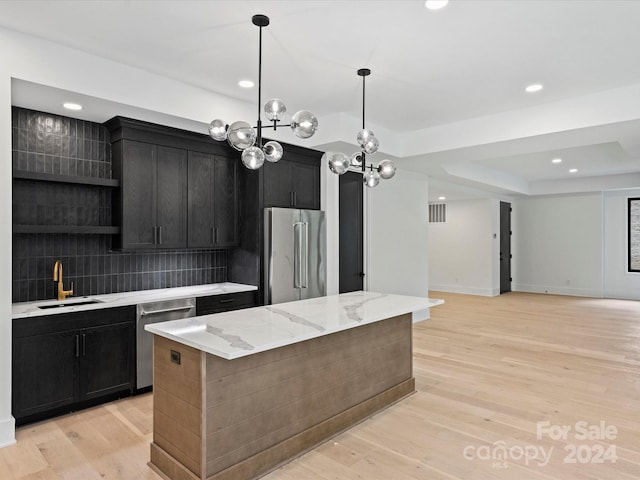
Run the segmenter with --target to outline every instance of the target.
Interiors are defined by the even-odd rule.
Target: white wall
[[[599,297],[603,297],[603,202],[601,193],[589,193],[563,196],[536,197],[520,199],[513,204],[512,224],[514,249],[512,290],[539,293],[548,293]]]
[[[0,156],[3,160],[0,170],[0,225],[6,226],[0,230],[0,271],[5,272],[0,278],[0,447],[14,443],[14,422],[11,412],[11,309],[11,276],[6,273],[12,271],[11,261],[12,237],[10,228],[11,222],[12,189],[11,170],[11,88],[10,77],[6,75],[0,75]]]
[[[627,232],[628,213],[627,199],[631,197],[636,198],[640,197],[640,189],[606,192],[604,196],[604,213],[603,217],[604,229],[604,296],[608,298],[616,298],[640,300],[640,273],[631,273],[627,272],[628,237]]]
[[[489,296],[499,295],[499,275],[497,257],[499,250],[499,201],[492,199],[480,199],[446,202],[446,223],[429,223],[429,281],[431,290]]]
[[[366,198],[365,207],[367,244],[366,249],[366,262],[367,284],[370,291],[426,297],[429,289],[428,274],[428,177],[410,172],[398,170],[394,178],[387,180],[382,180],[378,186],[372,189],[366,188]]]

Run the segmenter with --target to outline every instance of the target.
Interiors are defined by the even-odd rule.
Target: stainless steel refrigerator
[[[325,215],[323,211],[272,207],[265,209],[265,253],[264,280],[265,304],[274,304],[326,295],[326,234]]]

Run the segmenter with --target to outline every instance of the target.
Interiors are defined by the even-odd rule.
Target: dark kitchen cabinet
[[[129,390],[133,387],[131,373],[131,360],[135,345],[131,334],[133,322],[126,322],[85,329],[80,334],[81,356],[80,387],[81,385],[80,398],[88,400],[119,392]]]
[[[135,374],[134,366],[135,352],[135,307],[120,307],[120,308],[96,310],[18,319],[13,320],[12,409],[17,424],[27,423],[99,403],[129,394],[133,391]]]
[[[188,247],[193,248],[217,248],[232,247],[238,244],[238,159],[219,155],[190,151],[188,155]]]
[[[183,248],[187,246],[187,150],[123,139],[112,144],[112,161],[113,175],[120,183],[120,188],[114,199],[114,215],[119,221],[121,228],[119,247],[123,250],[165,248]]]
[[[308,209],[320,209],[320,166],[317,160],[312,162],[297,160],[287,160],[283,159],[276,163],[264,163],[264,207],[290,207]]]
[[[18,424],[22,418],[73,404],[77,398],[76,386],[77,380],[77,374],[76,370],[77,360],[75,353],[77,332],[73,331],[64,331],[13,339],[13,385],[12,389],[13,401],[13,414]]]
[[[232,293],[196,298],[196,316],[211,314],[252,307],[256,306],[256,295],[257,291],[253,291]]]

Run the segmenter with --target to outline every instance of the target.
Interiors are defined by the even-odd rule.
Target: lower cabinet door
[[[84,329],[80,331],[80,378],[80,400],[86,400],[133,389],[135,344],[135,331],[133,323],[127,322],[98,327]]]
[[[14,370],[12,382],[13,386],[12,390],[14,411],[13,415],[18,419],[75,403],[76,398],[77,360],[80,339],[75,331],[67,331],[19,338],[15,339],[13,345],[13,361],[17,368]]]

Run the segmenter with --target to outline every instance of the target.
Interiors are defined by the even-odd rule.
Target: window
[[[628,198],[628,272],[640,272],[640,198]]]

